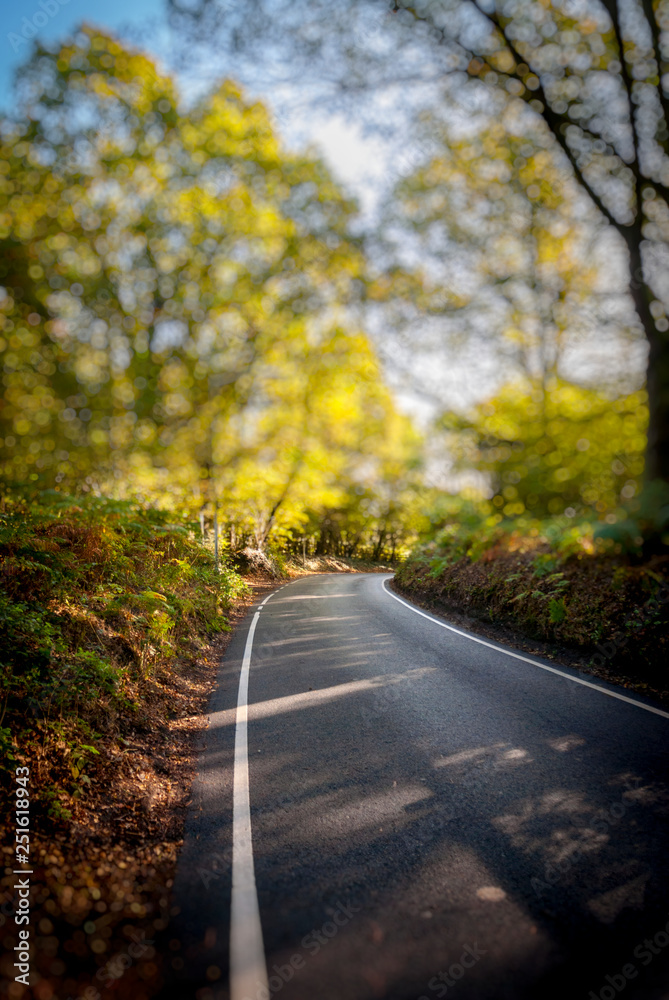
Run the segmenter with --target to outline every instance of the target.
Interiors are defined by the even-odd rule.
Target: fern
[[[552,598],[549,603],[548,609],[551,623],[558,624],[565,620],[567,616],[567,609],[565,605],[564,598]]]

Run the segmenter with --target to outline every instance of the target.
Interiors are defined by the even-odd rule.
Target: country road
[[[169,931],[175,957],[170,998],[202,1000],[372,1000],[545,1000],[549,998],[669,998],[669,795],[667,764],[669,717],[641,699],[566,668],[542,670],[549,662],[511,654],[448,628],[393,596],[385,574],[335,574],[306,577],[282,586],[245,618],[228,647],[213,700],[173,895],[180,911]],[[247,775],[250,816],[245,813]]]

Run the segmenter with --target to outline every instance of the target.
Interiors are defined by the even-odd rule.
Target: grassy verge
[[[197,543],[187,526],[170,524],[165,513],[99,499],[74,500],[55,494],[33,502],[5,499],[0,520],[0,738],[2,742],[0,782],[5,828],[0,928],[5,946],[0,968],[11,997],[44,999],[89,996],[89,1000],[117,996],[119,987],[135,1000],[155,994],[163,961],[149,942],[167,923],[171,882],[178,853],[195,760],[194,739],[200,729],[235,606],[249,602],[252,588],[228,566],[217,575],[211,555]],[[34,953],[29,988],[13,981],[14,914],[17,906],[12,794],[16,767],[30,768],[31,937]]]
[[[669,554],[665,551],[644,558],[640,551],[626,553],[620,544],[598,536],[592,524],[584,523],[568,529],[558,520],[516,526],[479,523],[468,527],[449,527],[434,541],[416,550],[399,568],[394,582],[399,591],[438,610],[466,614],[496,637],[524,644],[528,641],[541,644],[540,652],[579,666],[599,676],[665,700],[669,698]]]

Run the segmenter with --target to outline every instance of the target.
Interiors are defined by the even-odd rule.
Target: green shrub
[[[46,747],[53,760],[62,758],[57,784],[50,788],[45,803],[54,819],[67,817],[67,774],[72,773],[79,794],[89,782],[85,767],[100,737],[94,727],[116,727],[121,713],[134,722],[142,712],[143,687],[150,668],[176,669],[177,653],[206,641],[207,636],[228,630],[227,613],[234,600],[249,589],[243,579],[225,562],[217,573],[212,555],[185,526],[171,524],[167,512],[142,508],[141,504],[90,497],[73,499],[53,491],[32,496],[4,497],[0,521],[0,689],[0,751],[5,761],[13,759],[14,745],[11,734],[21,734],[22,746],[33,740]]]

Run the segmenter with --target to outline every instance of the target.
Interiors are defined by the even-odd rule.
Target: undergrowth
[[[395,574],[397,584],[404,592],[439,608],[463,611],[492,624],[508,627],[525,637],[576,651],[592,669],[617,672],[641,690],[647,688],[661,695],[669,689],[667,670],[669,607],[669,553],[665,538],[654,537],[653,548],[646,547],[643,524],[631,517],[617,524],[603,524],[594,518],[557,517],[543,521],[521,518],[510,520],[482,516],[462,510],[427,543],[416,548]]]
[[[235,599],[249,589],[237,572],[225,564],[217,574],[211,553],[199,544],[192,525],[171,523],[169,514],[132,503],[92,497],[74,499],[52,491],[31,497],[4,496],[0,514],[0,779],[5,786],[19,753],[37,766],[36,808],[52,820],[68,820],[95,778],[101,740],[123,742],[146,723],[145,694],[165,671],[178,671],[183,663],[193,660],[211,635],[229,629],[226,613]]]

